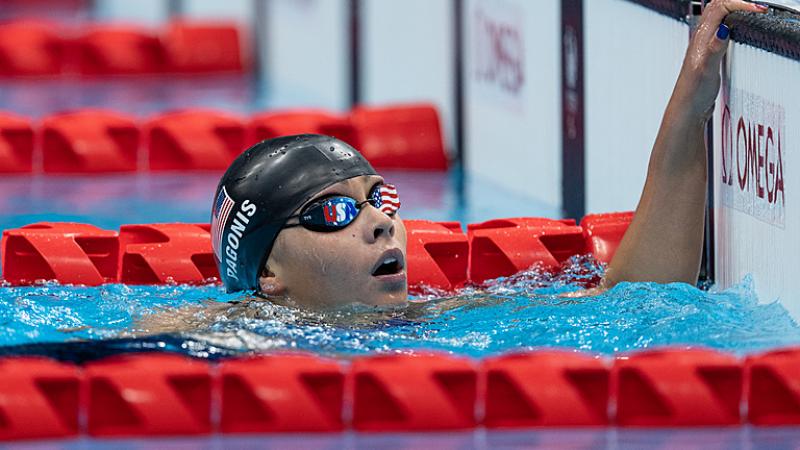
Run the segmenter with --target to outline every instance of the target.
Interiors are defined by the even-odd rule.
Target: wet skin
[[[667,107],[650,157],[646,182],[633,220],[608,268],[599,290],[606,289],[622,281],[685,282],[693,285],[697,283],[702,252],[706,203],[707,161],[704,135],[707,122],[712,114],[720,83],[720,64],[729,42],[727,36],[717,37],[717,31],[728,13],[736,11],[764,13],[768,8],[739,0],[714,0],[705,8],[695,34],[690,42],[678,79]]]
[[[390,217],[367,203],[352,223],[342,230],[331,232],[318,232],[299,227],[285,228],[278,235],[266,266],[259,279],[261,292],[277,303],[314,309],[336,307],[354,302],[370,305],[396,305],[407,303],[407,280],[405,267],[406,253],[406,231],[402,220],[397,213]],[[384,180],[378,176],[362,176],[339,182],[323,190],[297,211],[320,198],[331,195],[346,195],[360,202],[365,200],[374,186]],[[383,275],[372,275],[375,269],[384,259],[393,257],[400,261],[395,273]]]

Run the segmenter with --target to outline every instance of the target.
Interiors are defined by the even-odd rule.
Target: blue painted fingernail
[[[716,34],[717,38],[721,40],[725,40],[729,37],[730,31],[729,27],[724,24],[720,24],[720,25]]]
[[[762,3],[756,3],[757,6],[763,9],[768,9],[769,5]]]

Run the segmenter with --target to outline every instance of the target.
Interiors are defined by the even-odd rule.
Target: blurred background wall
[[[209,19],[235,19],[251,30],[251,44],[257,52],[257,77],[265,87],[263,104],[269,108],[314,107],[343,111],[357,103],[432,102],[439,108],[450,158],[469,175],[515,193],[555,216],[634,209],[645,177],[648,154],[689,37],[686,23],[635,2],[623,0],[545,0],[534,2],[517,0],[235,0],[221,2],[210,0],[95,0],[92,5],[95,19],[157,25],[175,16]],[[565,99],[564,66],[580,73],[582,88],[579,94],[582,148],[565,153],[562,103]],[[578,43],[564,40],[565,4],[576,3],[581,27]],[[580,51],[581,61],[564,61],[564,43],[568,51]]]

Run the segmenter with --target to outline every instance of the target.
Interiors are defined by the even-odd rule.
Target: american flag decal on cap
[[[377,192],[380,199],[380,205],[379,210],[387,215],[391,215],[397,212],[401,204],[398,195],[397,188],[391,184],[381,184]]]
[[[212,243],[212,249],[219,260],[222,260],[221,249],[221,242],[228,217],[235,204],[233,200],[227,193],[225,187],[223,187],[216,199],[212,213],[211,233]]]

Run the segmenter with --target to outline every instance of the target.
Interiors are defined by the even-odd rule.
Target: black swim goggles
[[[340,230],[346,227],[355,220],[365,204],[369,204],[388,216],[392,216],[399,210],[400,202],[396,187],[390,184],[378,184],[373,188],[365,201],[359,202],[351,197],[338,195],[323,198],[306,206],[298,215],[290,216],[287,220],[297,218],[299,223],[285,224],[284,228],[300,226],[313,231],[324,232],[331,232]]]

